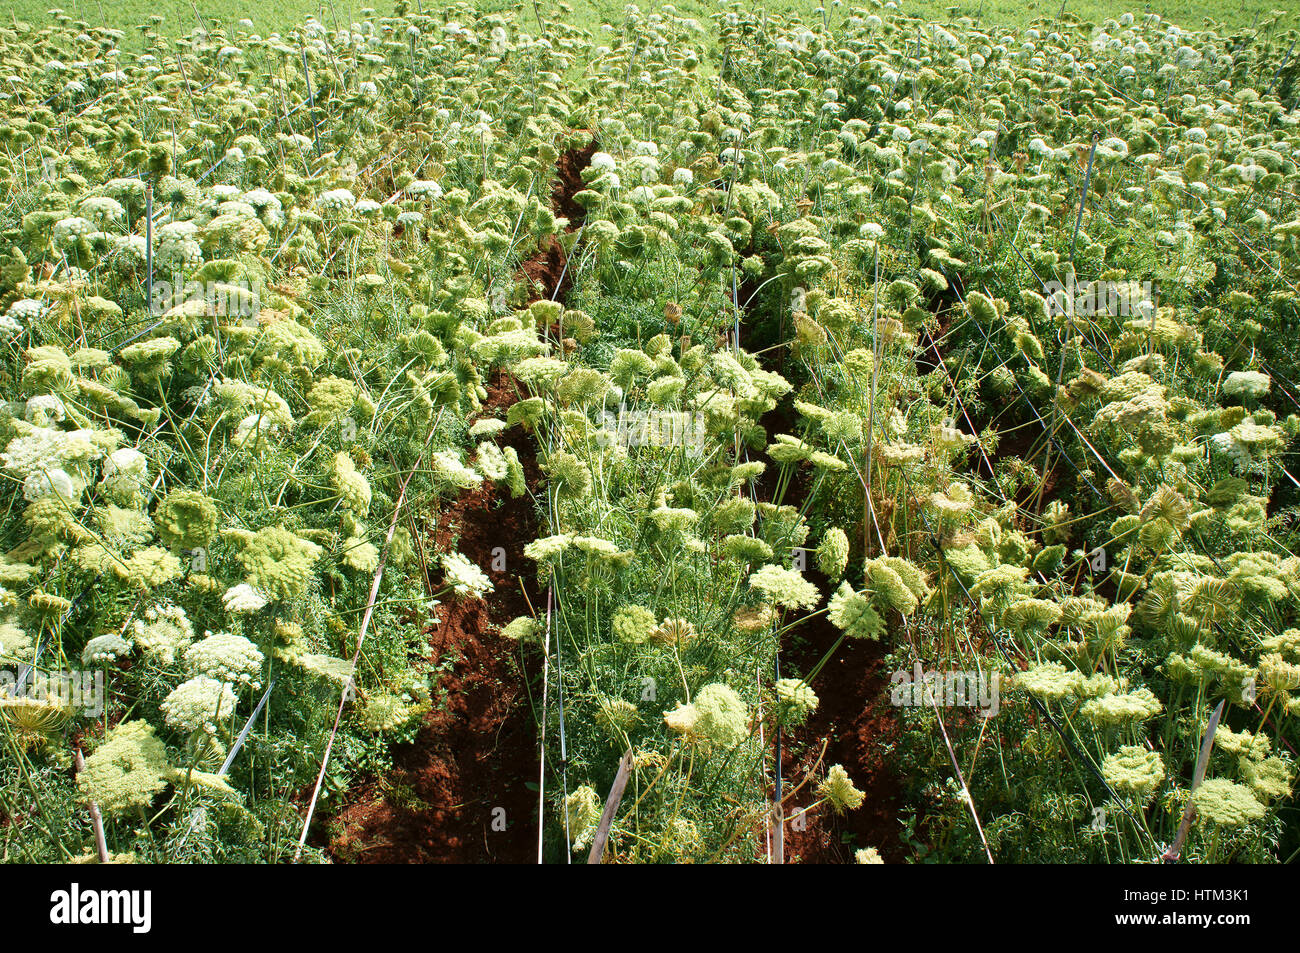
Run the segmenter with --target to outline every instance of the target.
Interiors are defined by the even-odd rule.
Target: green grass
[[[201,0],[8,0],[0,9],[11,17],[38,24],[48,21],[47,11],[57,7],[86,23],[129,29],[156,13],[166,18],[165,28],[172,33],[187,33],[199,22],[231,24],[247,16],[263,34],[300,24],[307,16],[315,16],[328,26],[357,19],[362,9],[371,8],[382,14],[392,11],[393,0]],[[1199,29],[1210,19],[1229,29],[1247,28],[1281,5],[1277,0],[1239,0],[1226,4],[1201,0],[1155,0],[1143,3],[1126,0],[1066,0],[1066,11],[1095,22],[1127,12],[1154,12],[1189,29]],[[899,5],[906,11],[941,20],[950,19],[949,9],[957,11],[955,15],[977,17],[987,25],[1023,26],[1038,18],[1054,18],[1061,8],[1060,0],[905,0]],[[623,0],[574,0],[572,18],[587,27],[622,16]],[[747,0],[744,5],[777,13],[799,12],[810,17],[820,4],[817,0]],[[720,5],[702,0],[676,0],[679,14],[705,18]],[[505,0],[479,0],[480,9],[505,9],[516,5]],[[555,3],[542,2],[543,17],[554,17]],[[639,5],[646,14],[659,6],[654,0],[645,0]],[[431,12],[441,6],[432,0],[425,5]],[[842,16],[853,3],[847,3],[835,13]],[[531,12],[531,3],[523,3],[522,11]]]

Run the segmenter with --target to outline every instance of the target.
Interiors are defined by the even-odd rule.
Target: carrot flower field
[[[0,859],[20,864],[305,863],[1285,863],[1300,857],[1296,786],[1300,717],[1300,26],[1293,8],[1238,22],[1174,22],[1146,10],[1077,15],[1064,6],[1021,24],[901,2],[605,6],[594,19],[561,4],[397,3],[382,10],[325,8],[297,22],[134,15],[117,29],[61,9],[0,19]]]

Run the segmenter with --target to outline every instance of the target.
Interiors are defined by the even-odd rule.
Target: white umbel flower
[[[218,718],[227,718],[235,711],[236,697],[229,685],[206,676],[199,675],[183,683],[171,692],[161,703],[160,708],[168,725],[178,730],[190,733],[201,731],[216,735]]]
[[[234,614],[248,614],[256,612],[263,608],[267,603],[266,597],[255,588],[245,583],[240,583],[227,590],[223,596],[223,603],[227,612]]]
[[[480,598],[494,589],[493,584],[481,569],[467,558],[459,553],[450,553],[442,555],[442,563],[446,581],[459,595]]]
[[[323,208],[331,210],[347,211],[355,208],[357,201],[352,192],[347,189],[334,189],[322,193],[317,199],[317,205]]]

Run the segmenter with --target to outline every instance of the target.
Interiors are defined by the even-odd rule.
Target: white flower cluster
[[[159,704],[167,725],[189,734],[203,731],[211,735],[216,735],[218,717],[228,717],[234,712],[237,700],[229,685],[203,675],[198,675],[179,685]]]
[[[61,399],[54,395],[39,395],[28,399],[24,409],[24,416],[27,421],[38,427],[48,427],[65,419],[66,415],[66,408]]]
[[[110,633],[92,638],[85,646],[82,653],[82,663],[87,666],[97,663],[109,663],[130,652],[131,644],[115,633]]]
[[[168,603],[151,607],[143,613],[144,618],[134,620],[131,627],[133,641],[149,655],[165,665],[173,664],[177,654],[194,640],[194,630],[183,608]]]
[[[437,198],[443,196],[443,190],[440,184],[435,181],[421,180],[416,180],[406,187],[406,192],[412,196],[425,196],[429,198]]]
[[[59,249],[71,248],[80,240],[88,237],[96,231],[94,224],[87,219],[77,216],[71,216],[58,221],[53,225],[52,240],[55,247]]]
[[[494,589],[492,582],[480,568],[460,553],[449,553],[442,556],[442,563],[447,583],[451,585],[457,594],[474,598],[480,598]]]
[[[253,587],[245,583],[240,583],[227,590],[223,596],[223,603],[227,612],[238,615],[254,613],[266,606],[267,600],[263,594]]]
[[[257,446],[260,437],[278,432],[278,427],[276,423],[267,413],[255,412],[247,415],[240,421],[232,438],[232,443],[237,447],[243,448],[249,445]]]
[[[486,478],[498,481],[506,478],[509,467],[504,454],[496,445],[485,440],[478,445],[476,467]]]
[[[78,211],[82,217],[102,226],[112,223],[123,222],[125,218],[125,211],[122,205],[113,198],[105,196],[92,196],[83,200],[78,207]]]
[[[196,223],[188,221],[166,223],[158,231],[156,236],[155,261],[161,268],[170,268],[177,271],[199,263],[202,259],[202,248],[197,239],[199,228]]]
[[[257,188],[243,193],[242,201],[254,209],[257,217],[269,228],[273,228],[283,224],[285,219],[281,202],[274,194],[264,189]]]
[[[104,462],[100,487],[108,498],[124,504],[136,501],[150,480],[147,456],[132,448],[120,448],[112,453]]]
[[[338,211],[348,211],[354,209],[358,201],[349,189],[340,188],[324,192],[317,199],[317,205],[324,209]]]
[[[90,440],[91,430],[63,431],[46,427],[30,426],[25,434],[14,438],[0,455],[0,464],[23,482],[25,499],[34,501],[55,492],[69,500],[78,500],[92,478],[91,464],[102,456],[102,451]]]
[[[203,640],[193,644],[185,651],[184,659],[187,666],[192,673],[239,686],[261,687],[259,677],[264,658],[263,654],[248,638],[224,632],[214,633],[208,632]]]
[[[114,247],[120,256],[123,263],[128,267],[137,267],[146,263],[147,257],[147,244],[144,236],[134,235],[114,236],[113,241]]]
[[[34,299],[24,298],[13,302],[8,308],[5,314],[0,317],[0,330],[8,333],[11,337],[22,332],[24,323],[29,323],[38,318],[44,313],[46,306],[43,302]]]
[[[466,489],[476,486],[482,482],[482,477],[472,469],[463,464],[458,453],[450,450],[432,452],[431,457],[432,469],[439,478],[457,488]]]
[[[589,166],[595,173],[615,172],[617,168],[617,163],[614,157],[608,153],[604,152],[596,152],[592,155]]]
[[[1248,469],[1253,463],[1254,459],[1248,448],[1236,439],[1230,431],[1213,434],[1210,441],[1213,448],[1226,456],[1232,461],[1235,468],[1242,470]]]
[[[1268,393],[1271,385],[1271,379],[1269,375],[1254,371],[1236,371],[1228,374],[1223,384],[1223,393],[1230,395],[1251,398],[1258,398]]]

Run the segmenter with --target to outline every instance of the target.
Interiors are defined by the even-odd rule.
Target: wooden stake
[[[99,861],[106,864],[110,862],[100,809],[94,800],[87,801],[91,818]],[[76,773],[82,773],[85,769],[85,762],[81,751],[78,747],[74,752]]]
[[[587,864],[600,864],[608,838],[613,819],[621,802],[627,784],[632,762],[633,751],[629,748],[621,758],[616,776],[605,804],[603,812],[589,852]]]

